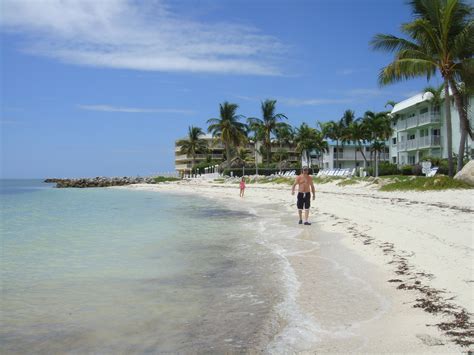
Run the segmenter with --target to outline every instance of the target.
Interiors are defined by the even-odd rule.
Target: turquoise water
[[[212,201],[192,196],[118,189],[56,189],[37,180],[1,180],[1,317],[0,344],[5,353],[94,353],[226,351],[260,350],[271,335],[268,326],[278,294],[275,280],[268,276],[268,270],[275,261],[262,245],[256,243],[251,227],[256,217],[250,213],[228,209]]]

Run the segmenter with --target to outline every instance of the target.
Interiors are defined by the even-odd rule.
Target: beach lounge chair
[[[433,167],[434,168],[431,168],[430,172],[425,176],[427,177],[431,177],[435,176],[439,168],[440,167]]]

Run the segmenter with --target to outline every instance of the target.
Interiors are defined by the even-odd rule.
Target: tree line
[[[443,78],[443,86],[436,89],[428,88],[433,93],[432,104],[440,106],[444,102],[447,143],[447,154],[449,175],[454,176],[451,111],[452,100],[460,118],[460,139],[457,158],[457,171],[462,170],[467,137],[474,138],[468,115],[469,97],[473,95],[474,81],[474,33],[473,6],[461,0],[412,0],[408,2],[414,19],[401,25],[401,31],[406,38],[388,34],[376,34],[370,43],[373,49],[394,53],[393,61],[379,71],[378,82],[382,86],[417,77],[426,77],[428,81],[437,74]],[[220,104],[220,117],[208,119],[208,131],[224,145],[227,161],[249,140],[262,143],[262,152],[268,166],[271,160],[271,146],[274,141],[281,146],[292,142],[300,153],[314,151],[323,152],[328,150],[326,139],[330,139],[336,142],[336,150],[348,142],[356,143],[368,163],[361,146],[369,142],[371,151],[375,151],[375,164],[377,155],[384,149],[384,143],[392,134],[392,123],[399,118],[386,112],[367,112],[360,118],[355,119],[354,111],[346,110],[340,120],[318,123],[317,127],[311,127],[305,123],[296,128],[288,124],[286,115],[276,112],[276,100],[269,99],[261,103],[261,118],[245,118],[237,113],[238,104],[226,102]],[[183,152],[192,156],[194,166],[196,153],[204,148],[204,143],[200,138],[204,132],[199,127],[189,127],[188,139],[177,142]]]

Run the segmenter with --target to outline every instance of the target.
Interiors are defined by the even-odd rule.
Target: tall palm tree
[[[354,142],[354,144],[358,146],[358,150],[360,151],[365,163],[366,167],[368,163],[363,148],[362,143],[364,143],[369,139],[368,135],[368,131],[362,121],[362,118],[358,118],[352,122],[347,129],[347,135],[346,137],[350,140]],[[355,159],[355,164],[357,164],[357,149],[355,149]]]
[[[238,147],[239,146],[246,141],[247,126],[239,120],[245,116],[236,114],[239,105],[227,102],[220,104],[220,118],[211,118],[207,120],[208,128],[208,132],[212,133],[213,136],[223,143],[226,151],[226,158],[229,165],[230,166],[232,148]]]
[[[375,153],[374,157],[375,175],[377,178],[378,174],[378,161],[380,157],[380,148],[384,147],[380,143],[384,142],[389,139],[393,131],[391,123],[391,118],[389,112],[377,112],[367,111],[364,116],[363,121],[362,121],[367,131],[367,139],[371,142],[371,146],[375,147],[374,151]]]
[[[196,153],[203,152],[207,151],[208,147],[206,140],[205,140],[200,137],[204,135],[204,133],[201,128],[192,126],[188,126],[188,137],[185,139],[178,140],[176,145],[180,147],[180,154],[185,154],[192,157],[192,169],[194,169],[196,162]]]
[[[432,106],[434,111],[438,111],[439,113],[439,110],[443,101],[443,98],[444,84],[442,84],[437,87],[429,86],[424,88],[423,91],[425,93],[431,93],[432,97],[431,98],[427,100]]]
[[[291,125],[290,125],[285,122],[278,122],[275,129],[275,136],[279,145],[280,150],[279,155],[279,161],[280,171],[281,169],[282,157],[285,152],[283,148],[283,145],[287,145],[291,143],[293,141],[294,137],[294,131]]]
[[[251,117],[247,119],[247,125],[248,133],[254,133],[249,137],[254,143],[255,161],[256,175],[258,175],[258,161],[257,157],[258,151],[258,143],[264,140],[264,132],[262,124],[260,119]]]
[[[343,137],[344,131],[343,132],[343,127],[341,123],[341,121],[330,121],[323,123],[319,123],[322,132],[325,138],[332,139],[330,140],[336,141],[336,165],[339,166],[338,164],[339,158],[339,143]]]
[[[296,128],[294,140],[296,144],[296,151],[301,154],[305,154],[306,161],[309,161],[310,157],[310,153],[313,149],[319,152],[328,152],[328,145],[324,138],[324,134],[320,131],[314,128],[310,127],[305,123],[302,123],[299,128]]]
[[[284,114],[280,113],[275,113],[276,107],[276,100],[268,99],[261,103],[262,119],[252,118],[254,124],[260,125],[263,131],[264,136],[263,138],[263,142],[266,149],[266,155],[267,165],[269,165],[271,161],[271,137],[275,132],[277,125],[278,121],[288,118]]]
[[[460,118],[461,138],[459,152],[464,151],[464,146],[468,131],[469,123],[456,80],[462,78],[462,73],[474,66],[473,56],[474,50],[474,23],[472,19],[473,7],[460,0],[410,0],[409,4],[415,19],[411,22],[402,24],[401,31],[411,39],[401,38],[393,35],[377,34],[370,43],[374,49],[395,52],[395,57],[392,63],[383,68],[379,75],[379,83],[383,85],[424,75],[428,80],[439,71],[444,81],[446,121],[447,131],[447,146],[449,175],[453,176],[454,170],[452,152],[452,131],[449,92],[450,87],[452,91]],[[458,171],[462,166],[462,157],[458,158]]]

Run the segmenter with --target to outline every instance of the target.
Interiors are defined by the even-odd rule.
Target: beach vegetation
[[[152,178],[155,183],[157,183],[169,182],[178,181],[182,179],[177,177],[161,176],[157,176]]]
[[[472,75],[474,68],[474,22],[472,18],[474,11],[472,5],[460,0],[411,0],[409,3],[414,19],[410,22],[401,25],[401,32],[408,38],[404,38],[388,34],[376,34],[370,43],[375,50],[381,50],[394,53],[393,61],[380,70],[379,83],[385,85],[422,76],[428,79],[439,73],[444,81],[444,99],[447,134],[448,173],[451,178],[454,174],[450,93],[451,89],[460,119],[461,138],[459,148],[457,170],[462,170],[466,139],[468,134],[473,137],[467,114],[466,101],[459,82],[466,79],[472,84]]]
[[[340,181],[335,185],[339,186],[343,186],[352,185],[358,184],[361,180],[357,178],[347,178]]]
[[[440,190],[455,189],[473,189],[473,187],[462,181],[456,180],[448,176],[442,175],[432,177],[416,177],[401,179],[397,179],[392,182],[383,185],[380,189],[382,191],[395,191],[399,190],[406,191],[412,190],[417,191]]]
[[[396,164],[388,163],[390,162],[380,162],[379,167],[378,176],[395,175],[399,174],[399,170]],[[369,174],[369,175],[373,175],[374,171],[373,167],[369,167],[366,169]]]
[[[244,116],[237,114],[238,105],[233,103],[226,102],[220,104],[220,116],[217,118],[211,118],[207,120],[208,128],[208,132],[210,133],[219,141],[224,145],[226,154],[226,160],[230,163],[232,158],[231,154],[232,150],[244,144],[247,139],[247,132],[248,128],[247,125],[239,121],[244,118]]]

